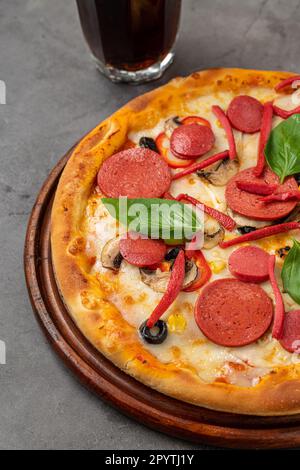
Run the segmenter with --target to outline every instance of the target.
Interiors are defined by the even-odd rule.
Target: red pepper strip
[[[222,109],[219,106],[215,105],[213,107],[212,105],[212,110],[215,115],[220,122],[226,133],[228,141],[229,147],[229,155],[230,159],[234,160],[237,156],[235,141],[231,125],[226,115]]]
[[[153,311],[151,315],[147,321],[147,327],[152,328],[174,301],[178,295],[181,289],[184,280],[185,274],[185,258],[184,251],[181,249],[174,262],[166,292],[164,294],[159,303]]]
[[[300,229],[300,223],[296,222],[289,222],[265,227],[240,236],[230,240],[220,242],[219,246],[224,249],[244,242],[252,241],[267,237],[292,230],[296,229]]]
[[[275,263],[276,259],[275,255],[270,255],[268,265],[269,273],[269,277],[275,298],[275,310],[273,326],[272,331],[272,336],[277,339],[281,339],[283,332],[284,318],[285,312],[284,305],[281,293],[279,288],[277,282],[274,271],[275,269]]]
[[[180,172],[175,173],[172,177],[172,180],[176,180],[181,178],[198,170],[201,170],[215,163],[220,160],[227,158],[228,158],[229,154],[229,150],[227,150],[220,153],[214,155],[198,163],[192,165]]]
[[[265,157],[264,152],[270,133],[272,129],[273,107],[272,102],[266,102],[264,106],[261,125],[259,141],[258,150],[257,164],[254,170],[254,175],[258,177],[261,176],[264,170],[265,162]]]
[[[297,107],[291,110],[286,110],[282,109],[275,105],[273,105],[273,110],[274,114],[284,119],[286,119],[295,114],[300,113],[300,106]]]
[[[239,189],[247,192],[252,194],[265,195],[271,195],[278,187],[278,185],[268,184],[261,182],[255,183],[257,182],[240,181],[236,181],[236,185]]]
[[[157,137],[155,141],[158,150],[160,154],[167,163],[171,168],[183,168],[188,166],[192,164],[193,160],[185,160],[177,158],[176,156],[172,154],[171,150],[164,145],[165,141],[170,141],[164,132],[161,132]]]
[[[300,200],[300,192],[297,190],[290,190],[292,191],[281,192],[283,193],[272,194],[268,196],[260,198],[259,200],[263,202],[268,203],[276,201],[284,201],[291,200],[295,199]]]
[[[187,258],[193,260],[198,268],[198,271],[200,271],[198,278],[189,286],[182,290],[185,292],[192,292],[198,289],[208,282],[212,274],[210,267],[205,258],[201,250],[188,250],[185,252]]]
[[[198,200],[186,194],[180,194],[175,198],[179,201],[183,200],[188,202],[196,206],[197,205],[201,205],[203,209],[204,212],[216,220],[226,229],[230,231],[231,231],[236,227],[236,223],[235,222],[232,218],[218,210],[214,208],[210,207]]]
[[[183,118],[181,122],[181,124],[186,125],[194,123],[199,123],[197,124],[204,125],[210,127],[212,127],[211,126],[208,120],[205,119],[198,116],[188,116],[184,118]]]
[[[281,81],[274,87],[276,91],[278,91],[290,85],[294,82],[298,80],[300,80],[300,75],[296,75],[291,77],[290,77]]]

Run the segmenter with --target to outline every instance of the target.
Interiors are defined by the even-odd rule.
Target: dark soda
[[[181,0],[77,0],[80,19],[85,38],[96,60],[105,66],[130,72],[145,69],[164,59],[171,50],[175,42],[180,18]]]

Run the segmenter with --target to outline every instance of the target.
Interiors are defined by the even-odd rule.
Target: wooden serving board
[[[175,400],[152,390],[127,375],[116,367],[96,350],[85,338],[74,324],[62,300],[54,278],[51,256],[50,241],[50,215],[53,198],[60,175],[72,151],[72,148],[53,169],[40,191],[32,211],[27,230],[24,258],[26,280],[29,294],[33,309],[40,324],[52,346],[83,384],[109,403],[127,415],[158,431],[197,443],[203,443],[225,447],[238,448],[288,448],[300,446],[300,415],[276,417],[261,417],[232,414],[210,410]]]

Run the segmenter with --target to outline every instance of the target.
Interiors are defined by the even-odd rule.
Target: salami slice
[[[260,283],[268,280],[269,275],[268,272],[268,266],[269,254],[265,251],[258,247],[254,246],[244,246],[234,251],[230,256],[228,262],[229,269],[232,275],[242,281],[247,282]]]
[[[294,209],[297,204],[297,201],[276,201],[266,204],[261,201],[261,196],[244,191],[239,189],[236,183],[240,181],[273,184],[279,184],[279,177],[267,167],[266,167],[262,176],[260,177],[255,177],[253,173],[253,168],[249,168],[240,172],[231,179],[227,185],[225,195],[228,206],[234,211],[239,214],[255,220],[263,220],[267,221],[279,219],[285,217]],[[298,187],[294,177],[288,177],[282,185],[278,186],[277,193],[286,192],[292,190],[297,190]]]
[[[167,191],[171,183],[171,175],[168,166],[162,158],[155,152],[149,149],[143,148],[133,148],[127,150],[121,151],[113,155],[104,162],[99,170],[97,180],[100,190],[108,197],[116,198],[122,196],[126,196],[130,198],[147,197],[152,198],[159,197]]]
[[[184,125],[177,127],[173,132],[171,136],[170,144],[172,152],[179,158],[186,159],[196,158],[205,154],[213,147],[215,141],[215,137],[210,127],[205,125],[200,125],[196,123],[191,123],[193,124]]]
[[[238,130],[245,133],[254,133],[259,131],[261,126],[263,111],[263,105],[256,99],[252,97],[246,95],[242,95],[234,98],[231,102],[229,106],[227,111],[227,115],[233,127]]]
[[[283,335],[280,341],[283,348],[290,352],[296,352],[300,355],[300,310],[296,310],[294,311],[290,311],[285,314],[284,326],[283,331]]]
[[[195,319],[198,326],[207,338],[215,343],[223,346],[234,347],[246,345],[255,341],[261,337],[267,330],[271,323],[273,315],[273,305],[271,300],[263,289],[256,284],[247,284],[235,279],[229,278],[215,281],[207,285],[199,296],[195,306]]]
[[[143,238],[138,234],[128,233],[126,237],[123,237],[120,241],[120,252],[124,259],[129,263],[135,266],[142,267],[146,266],[150,266],[154,264],[159,263],[163,260],[166,253],[166,245],[162,240],[158,240]]]

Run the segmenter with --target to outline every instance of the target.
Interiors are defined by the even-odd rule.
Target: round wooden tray
[[[65,307],[55,282],[51,260],[50,239],[50,216],[53,197],[61,173],[71,153],[72,148],[54,168],[42,187],[32,210],[27,231],[24,257],[26,281],[32,306],[37,318],[52,346],[84,385],[124,413],[150,427],[174,436],[198,443],[203,443],[225,447],[246,448],[283,448],[300,446],[300,415],[277,417],[257,417],[218,412],[202,408],[172,399],[144,386],[118,369],[95,349],[85,338],[74,324]]]

